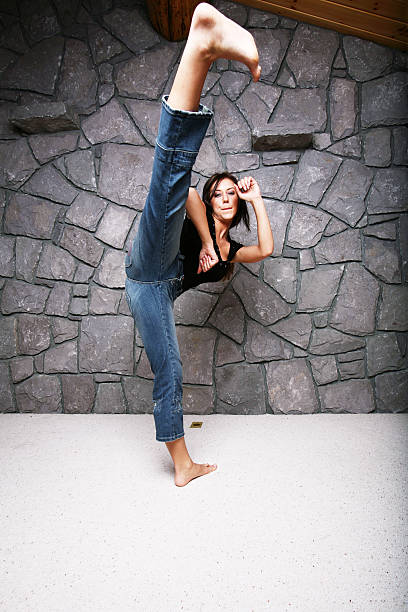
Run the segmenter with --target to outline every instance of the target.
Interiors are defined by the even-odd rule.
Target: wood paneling
[[[237,0],[243,4],[330,29],[368,39],[386,45],[408,50],[408,4],[406,0],[341,0],[335,2],[331,0]]]

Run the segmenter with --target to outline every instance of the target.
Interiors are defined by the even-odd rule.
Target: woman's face
[[[213,217],[225,222],[232,222],[238,210],[238,196],[236,191],[234,182],[228,178],[223,178],[218,184],[214,194],[211,199],[211,204],[213,211]]]

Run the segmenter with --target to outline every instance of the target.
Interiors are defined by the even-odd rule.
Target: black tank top
[[[184,276],[182,288],[183,292],[202,283],[215,282],[222,280],[232,265],[231,261],[237,252],[243,245],[231,239],[228,233],[227,238],[231,247],[226,261],[222,260],[221,255],[216,240],[214,219],[207,211],[207,220],[215,251],[219,259],[218,263],[207,272],[197,273],[199,262],[199,254],[202,246],[200,237],[192,221],[186,216],[183,225],[180,243],[180,252],[184,258],[183,260]]]

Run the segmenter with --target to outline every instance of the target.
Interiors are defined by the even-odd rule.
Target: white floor
[[[152,415],[56,415],[4,414],[0,416],[0,611],[5,612],[211,612],[215,611],[248,612],[269,610],[275,612],[406,612],[408,608],[408,414],[259,416],[185,416],[186,441],[194,461],[219,464],[217,471],[179,488],[174,485],[171,459],[164,444],[155,441]],[[193,420],[204,421],[201,429],[188,428]]]

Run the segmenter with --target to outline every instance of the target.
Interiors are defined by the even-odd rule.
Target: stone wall
[[[408,251],[407,115],[407,55],[397,50],[223,1],[217,5],[229,16],[252,30],[259,47],[263,72],[261,84],[251,84],[248,72],[235,62],[219,61],[213,66],[205,85],[204,102],[216,112],[195,167],[194,182],[199,188],[210,174],[223,168],[241,174],[252,174],[261,184],[276,241],[273,256],[258,264],[237,266],[232,280],[185,293],[176,303],[175,310],[184,369],[184,409],[186,413],[285,413],[403,411],[407,409]],[[152,376],[124,297],[124,256],[137,229],[148,185],[162,93],[168,92],[184,44],[164,42],[148,24],[143,4],[117,0],[3,1],[0,16],[0,183],[1,225],[0,248],[0,394],[2,411],[43,412],[152,412]],[[26,135],[14,130],[8,121],[22,105],[63,101],[79,113],[81,129]],[[252,151],[251,132],[265,126],[313,132],[313,146],[303,150]],[[241,230],[235,234],[247,244],[256,237]]]

